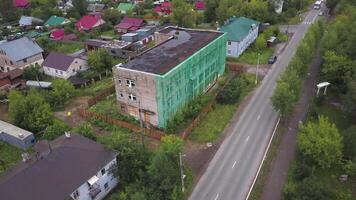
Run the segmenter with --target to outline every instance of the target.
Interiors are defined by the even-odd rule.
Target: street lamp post
[[[258,53],[257,61],[256,72],[255,84],[257,85],[258,81],[258,75],[259,65],[260,53]]]
[[[182,190],[183,194],[185,191],[184,180],[185,176],[183,171],[182,156],[182,155],[183,154],[179,153],[179,157],[180,167],[181,178]]]

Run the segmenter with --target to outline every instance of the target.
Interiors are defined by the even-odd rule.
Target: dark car
[[[271,56],[268,61],[268,64],[274,64],[276,62],[277,58],[277,56]]]

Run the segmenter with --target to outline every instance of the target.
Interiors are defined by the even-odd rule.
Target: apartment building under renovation
[[[125,64],[119,64],[113,67],[118,107],[121,113],[133,116],[137,118],[141,117],[146,125],[152,125],[161,128],[165,128],[169,120],[185,105],[194,98],[209,89],[216,81],[219,76],[223,74],[225,69],[226,47],[226,34],[218,31],[197,30],[172,27],[168,27],[155,33],[155,38],[156,46],[140,54],[133,60]]]

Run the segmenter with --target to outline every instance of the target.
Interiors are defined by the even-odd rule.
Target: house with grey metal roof
[[[28,156],[24,158],[23,162],[8,170],[0,179],[0,193],[1,199],[12,200],[86,200],[101,200],[117,185],[118,180],[115,174],[117,167],[117,152],[107,149],[102,145],[85,137],[80,135],[67,133],[50,142],[48,141],[39,141],[34,148],[36,152],[34,156]]]
[[[3,141],[8,143],[12,145],[25,150],[32,146],[35,142],[35,138],[33,134],[34,133],[28,132],[30,131],[25,130],[6,122],[0,120],[0,141]]]
[[[43,24],[43,20],[41,20],[41,19],[29,16],[21,16],[20,20],[19,21],[19,25],[22,27],[28,27],[32,26],[41,25]]]
[[[0,44],[0,71],[4,72],[8,72],[17,68],[23,69],[31,65],[41,65],[43,61],[43,49],[33,40],[27,37],[23,37],[18,39],[10,41],[5,42]]]
[[[71,55],[62,54],[62,53],[51,52],[46,58],[42,64],[45,75],[46,74],[50,76],[60,78],[67,79],[77,74],[78,72],[87,70],[89,68],[86,60],[80,57],[75,56]]]
[[[220,30],[218,31],[226,32],[227,34],[227,56],[235,57],[239,57],[256,39],[258,35],[258,31],[260,22],[244,17],[240,17],[238,18],[232,18],[226,21],[224,25],[218,29]]]

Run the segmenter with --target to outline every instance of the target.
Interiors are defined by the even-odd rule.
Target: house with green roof
[[[55,16],[56,15],[52,16],[45,22],[45,26],[53,27],[60,26],[65,24],[70,23],[70,20],[67,19],[63,17]]]
[[[124,14],[125,14],[133,10],[135,6],[134,4],[130,3],[120,3],[117,8],[118,11]]]
[[[258,35],[258,31],[260,22],[244,17],[241,17],[237,18],[232,18],[227,21],[219,30],[223,32],[227,33],[227,56],[235,57],[239,57],[256,39]]]

